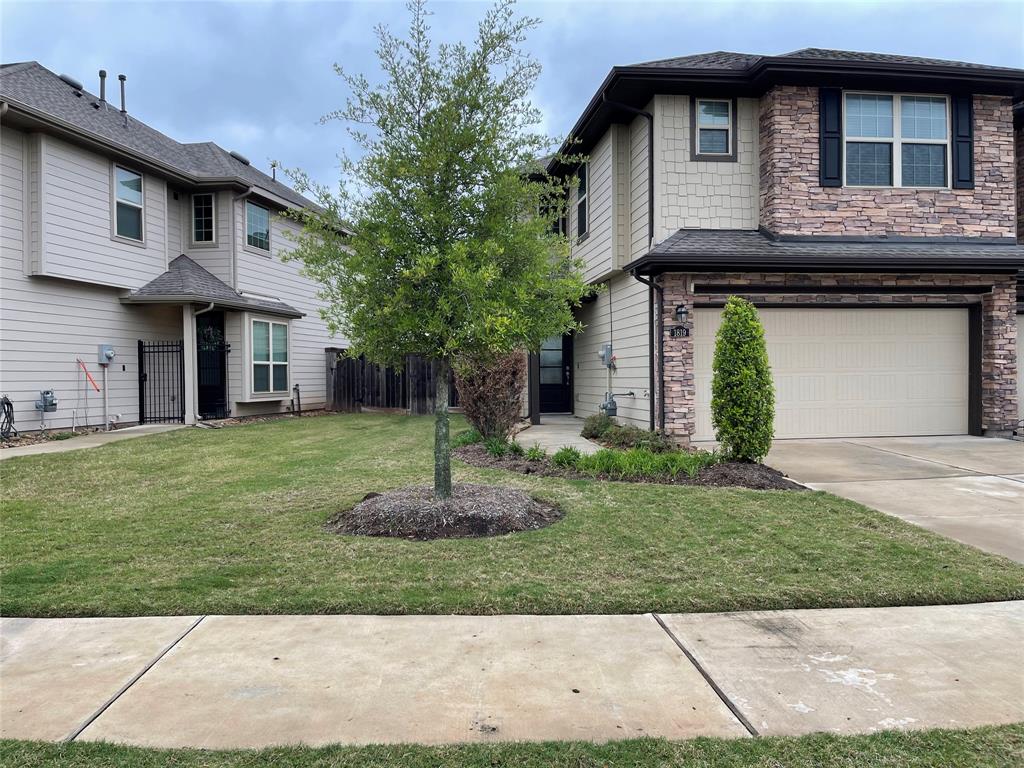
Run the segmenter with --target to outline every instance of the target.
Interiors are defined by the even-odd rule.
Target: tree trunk
[[[436,499],[448,499],[452,493],[450,457],[449,409],[449,390],[450,364],[447,359],[437,359],[434,364],[435,386],[435,399],[434,412],[435,416],[434,475],[434,494]]]

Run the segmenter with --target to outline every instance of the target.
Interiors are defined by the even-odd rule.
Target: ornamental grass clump
[[[737,461],[760,462],[770,450],[773,433],[774,409],[774,390],[763,330],[756,308],[746,300],[733,296],[728,299],[722,317],[722,323],[717,334],[713,366],[712,393],[712,420],[721,449],[728,459]]]

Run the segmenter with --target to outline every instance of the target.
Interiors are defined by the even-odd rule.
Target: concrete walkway
[[[801,483],[842,496],[975,547],[1024,562],[1024,442],[990,438],[955,436],[948,437],[860,438],[829,440],[776,440],[766,462]]]
[[[5,738],[103,740],[155,747],[247,748],[281,744],[408,742],[435,743],[562,739],[607,740],[648,735],[679,739],[700,736],[745,737],[826,731],[846,733],[896,728],[964,727],[1024,720],[1024,671],[1018,661],[1024,629],[1024,601],[958,606],[627,616],[239,616],[0,620],[0,736]]]
[[[118,429],[108,432],[97,432],[63,440],[57,440],[16,447],[0,449],[0,461],[22,456],[57,453],[96,447],[119,441],[185,428],[183,424],[147,424]]]
[[[563,447],[569,446],[577,448],[582,454],[591,454],[599,450],[602,446],[581,436],[580,432],[583,425],[583,420],[569,414],[542,414],[540,424],[531,426],[515,435],[515,439],[522,447],[527,448],[538,445],[550,455]]]

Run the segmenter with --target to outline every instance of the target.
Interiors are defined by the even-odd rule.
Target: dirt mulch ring
[[[451,498],[441,501],[435,500],[432,486],[416,486],[399,489],[381,494],[370,493],[351,510],[338,513],[325,524],[328,531],[344,534],[393,537],[420,540],[485,537],[538,529],[548,526],[560,519],[563,513],[552,504],[535,500],[520,490],[502,487],[470,484],[455,484]]]
[[[806,490],[806,488],[786,478],[781,472],[765,465],[741,462],[725,462],[701,470],[692,478],[683,473],[675,477],[661,476],[625,479],[621,482],[713,487],[739,487],[757,490]],[[548,458],[538,461],[529,461],[522,456],[508,455],[500,457],[491,456],[480,443],[457,448],[453,453],[455,457],[473,466],[500,469],[527,474],[574,479],[619,481],[606,475],[585,474],[573,469],[555,466]]]

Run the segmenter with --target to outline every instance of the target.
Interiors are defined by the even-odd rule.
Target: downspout
[[[663,430],[665,421],[664,410],[663,341],[659,333],[658,354],[658,369],[656,378],[654,358],[655,354],[655,291],[659,295],[658,307],[663,303],[663,288],[652,280],[642,277],[634,270],[631,274],[634,278],[648,286],[649,388],[651,396],[649,423],[652,431],[658,426],[655,415],[656,407],[660,406],[660,425]],[[648,126],[648,170],[648,248],[653,247],[654,237],[654,213],[655,209],[654,196],[654,119],[651,113],[620,102],[609,100],[606,93],[602,93],[602,102],[614,107],[645,118]],[[658,397],[653,397],[657,388]]]
[[[207,307],[200,310],[194,310],[193,314],[194,318],[199,316],[214,309],[215,305],[215,302],[210,302]]]

